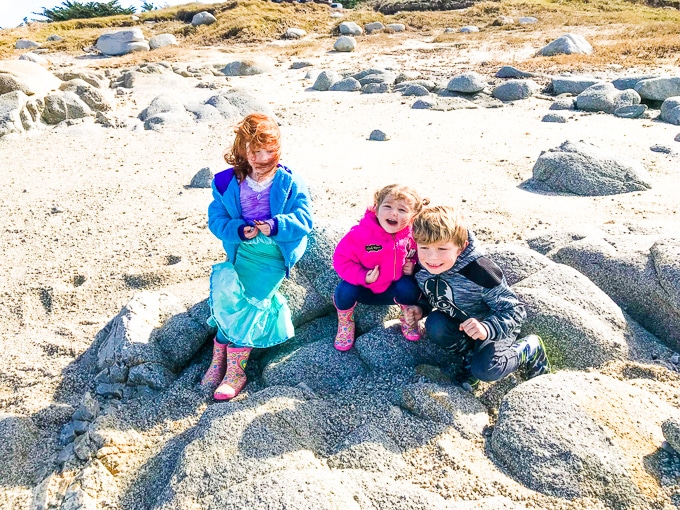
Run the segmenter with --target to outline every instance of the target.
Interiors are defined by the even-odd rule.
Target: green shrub
[[[47,22],[52,22],[65,21],[73,19],[81,19],[103,17],[128,14],[135,14],[135,7],[124,8],[118,5],[118,0],[114,0],[107,2],[93,2],[81,3],[77,1],[66,0],[60,4],[64,7],[56,7],[52,9],[44,8],[41,13],[32,13],[47,18]]]

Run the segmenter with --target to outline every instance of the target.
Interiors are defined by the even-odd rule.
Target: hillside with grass
[[[524,63],[527,68],[538,69],[549,65],[551,70],[567,60],[571,71],[576,64],[588,67],[615,64],[623,65],[678,64],[680,51],[680,4],[678,0],[664,1],[665,6],[653,6],[621,0],[595,0],[591,1],[565,0],[511,0],[499,1],[445,0],[434,2],[419,0],[377,0],[372,3],[361,3],[353,9],[345,9],[343,18],[330,18],[328,5],[315,3],[276,3],[263,0],[235,0],[209,5],[195,3],[139,13],[135,16],[123,15],[48,23],[34,22],[22,27],[0,30],[0,58],[15,58],[23,51],[13,48],[19,38],[30,39],[40,43],[47,52],[63,52],[75,55],[92,46],[103,32],[139,26],[148,37],[162,33],[175,34],[182,47],[216,46],[227,47],[240,44],[254,44],[281,39],[287,28],[300,28],[315,36],[315,40],[338,36],[338,25],[343,21],[354,21],[361,25],[373,21],[404,24],[412,35],[429,37],[431,42],[464,47],[491,44],[499,50],[530,44],[541,45],[564,33],[576,31],[584,35],[598,50],[591,55],[577,57],[573,55]],[[500,16],[514,17],[533,16],[540,19],[540,24],[496,24]],[[210,11],[217,19],[217,24],[192,26],[191,18],[200,11]],[[471,34],[443,33],[446,27],[459,27],[467,25],[480,26],[480,32]],[[134,57],[147,61],[172,58],[167,51]],[[46,41],[52,33],[62,37],[61,41]],[[414,6],[419,9],[467,8],[450,10],[411,10]],[[298,42],[296,48],[301,47],[312,42]]]

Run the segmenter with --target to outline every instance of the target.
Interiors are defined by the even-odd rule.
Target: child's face
[[[411,224],[414,216],[413,208],[410,202],[402,199],[395,200],[392,196],[388,195],[379,206],[376,213],[379,223],[384,230],[389,233],[395,233],[405,228]]]
[[[249,143],[247,146],[247,160],[255,174],[267,174],[277,166],[278,162],[278,157],[277,153],[264,147],[251,147]]]
[[[454,265],[457,259],[467,246],[467,241],[463,247],[456,246],[451,240],[447,242],[440,242],[427,245],[423,244],[418,244],[418,258],[420,263],[426,270],[432,274],[440,274],[451,269]]]

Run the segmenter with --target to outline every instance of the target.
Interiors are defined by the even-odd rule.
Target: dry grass
[[[530,0],[482,1],[465,10],[430,12],[403,12],[393,15],[384,15],[365,7],[345,11],[345,17],[338,20],[330,19],[328,6],[320,4],[275,3],[264,0],[234,0],[218,4],[188,4],[140,14],[138,20],[123,16],[47,24],[34,22],[28,26],[0,31],[0,58],[16,58],[21,51],[13,49],[17,39],[26,38],[39,42],[50,51],[81,53],[83,47],[92,46],[103,32],[138,25],[148,37],[161,33],[173,33],[186,46],[231,46],[237,43],[258,43],[280,38],[288,27],[295,27],[324,36],[335,37],[340,21],[354,21],[361,25],[373,21],[404,23],[412,35],[432,36],[432,44],[456,47],[482,43],[500,53],[527,46],[540,47],[568,31],[584,35],[597,50],[590,56],[562,56],[530,59],[521,64],[528,69],[541,70],[586,67],[595,68],[609,64],[640,65],[659,63],[678,63],[680,56],[680,10],[665,8],[657,8],[621,0]],[[537,25],[492,26],[493,21],[500,15],[514,17],[533,16],[541,20]],[[195,27],[189,23],[193,15],[204,10],[214,13],[218,23]],[[445,27],[457,28],[464,25],[478,25],[482,31],[476,34],[442,33]],[[285,51],[302,54],[313,48],[315,42],[301,42]],[[157,60],[160,54],[129,57],[132,61]],[[50,33],[65,37],[63,42],[45,42]],[[165,51],[165,58],[174,51]]]

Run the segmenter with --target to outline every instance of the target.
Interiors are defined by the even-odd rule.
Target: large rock
[[[399,422],[404,422],[403,414],[392,405],[379,401],[370,402],[372,418],[363,423],[354,422],[348,408],[338,407],[331,401],[311,397],[301,389],[278,386],[261,391],[244,401],[212,406],[205,412],[186,446],[170,460],[173,471],[169,481],[161,487],[153,508],[159,510],[174,508],[205,507],[265,509],[270,508],[286,508],[290,510],[317,509],[357,509],[361,508],[441,510],[452,508],[443,498],[406,480],[395,481],[404,468],[402,436],[416,433],[420,439],[427,431],[413,419],[409,430]],[[364,470],[364,462],[358,464],[355,455],[366,456],[368,469]],[[360,438],[375,438],[377,443],[362,443]],[[348,429],[346,422],[355,423]],[[379,435],[375,431],[389,431]]]
[[[13,91],[0,96],[0,137],[12,133],[24,131],[25,127],[22,121],[22,114],[24,114],[24,108],[29,98],[22,91]]]
[[[576,99],[576,106],[578,110],[599,112],[612,113],[619,108],[639,104],[641,100],[640,95],[632,89],[619,90],[611,83],[595,84],[579,94]]]
[[[482,91],[487,85],[487,84],[483,76],[475,72],[467,72],[453,77],[448,83],[446,87],[447,91],[473,94]]]
[[[194,15],[191,22],[192,26],[206,25],[210,25],[216,22],[217,20],[214,15],[207,11],[203,11]]]
[[[341,35],[357,36],[363,34],[363,30],[357,23],[353,22],[342,22],[339,26],[339,31]]]
[[[42,46],[40,44],[34,41],[26,39],[19,39],[15,44],[15,49],[34,49],[39,48]]]
[[[680,95],[675,97],[670,97],[664,100],[661,106],[660,118],[666,122],[676,125],[680,125]]]
[[[61,89],[66,92],[71,92],[75,94],[94,111],[100,111],[102,112],[111,110],[111,104],[108,97],[99,89],[85,82],[77,83],[77,79],[70,82],[65,82]]]
[[[537,92],[540,88],[538,84],[532,80],[510,80],[492,89],[492,96],[502,101],[513,101],[527,99]]]
[[[351,36],[343,35],[338,38],[334,44],[333,49],[339,52],[350,52],[355,50],[357,43],[355,39]]]
[[[271,72],[274,68],[273,62],[268,59],[262,58],[253,58],[251,59],[234,61],[226,65],[221,71],[225,76],[249,76]]]
[[[62,81],[37,63],[25,60],[4,60],[0,62],[0,95],[15,91],[20,91],[29,96],[43,97],[50,92],[58,89]]]
[[[677,415],[677,410],[639,387],[602,375],[562,372],[555,375],[539,377],[517,387],[504,397],[489,444],[494,455],[517,480],[531,488],[542,493],[570,500],[587,497],[599,500],[608,508],[629,509],[655,508],[659,498],[656,474],[662,462],[657,450],[663,441],[661,426],[666,419]]]
[[[154,98],[147,108],[144,109],[139,115],[139,119],[144,122],[144,128],[148,130],[159,130],[170,127],[177,126],[185,126],[193,123],[193,118],[190,116],[182,102],[176,96],[169,94],[163,94]]]
[[[332,85],[336,82],[341,80],[343,78],[337,72],[330,70],[323,70],[317,77],[312,87],[315,90],[321,91],[325,91],[329,90]]]
[[[65,82],[76,80],[81,80],[96,88],[105,89],[109,87],[109,80],[102,74],[95,71],[85,70],[71,70],[55,74],[56,76]]]
[[[680,77],[658,77],[638,81],[635,87],[635,91],[639,93],[642,98],[648,100],[661,101],[674,96],[680,96]]]
[[[244,117],[252,113],[261,112],[276,120],[277,118],[270,105],[262,99],[254,96],[245,90],[235,89],[220,92],[219,94],[208,99],[205,103],[211,105],[218,109],[224,118],[229,120],[233,118],[234,110],[227,105],[230,105],[236,110],[237,116]]]
[[[86,103],[79,98],[79,96],[72,92],[61,92],[47,95],[44,99],[45,108],[42,113],[42,121],[47,124],[54,125],[69,119],[79,119],[92,116],[95,114]]]
[[[164,47],[169,46],[174,46],[178,45],[176,37],[172,34],[165,33],[167,34],[160,34],[153,37],[149,40],[149,45],[151,50],[153,50]]]
[[[551,84],[554,94],[558,95],[565,94],[572,94],[577,95],[592,86],[603,82],[596,78],[588,76],[578,76],[557,76],[551,79]]]
[[[0,476],[5,484],[30,486],[35,483],[34,476],[36,467],[35,458],[37,454],[37,448],[40,443],[40,432],[31,419],[26,417],[9,414],[2,412],[0,416],[0,434],[3,439],[0,443],[0,457],[2,461],[0,465]]]
[[[572,268],[559,264],[551,265],[516,284],[513,289],[527,308],[527,319],[522,327],[522,335],[533,333],[539,334],[544,340],[552,361],[558,366],[583,370],[589,367],[598,367],[609,361],[638,357],[629,344],[636,346],[648,338],[631,327],[618,305],[592,282]]]
[[[647,172],[641,164],[626,160],[619,156],[582,141],[577,142],[565,141],[560,147],[542,152],[533,168],[533,179],[554,191],[571,193],[583,196],[598,196],[648,190],[652,187]]]
[[[139,51],[149,51],[150,48],[148,43],[145,39],[141,28],[133,28],[131,29],[108,33],[101,35],[96,42],[96,48],[103,54],[109,56],[118,56]]]
[[[211,335],[211,331],[205,322],[209,313],[205,301],[188,309],[171,294],[163,292],[143,292],[136,295],[106,327],[102,332],[102,339],[97,351],[97,365],[100,370],[115,366],[130,368],[147,363],[154,363],[162,366],[175,373],[186,364]]]
[[[628,235],[603,237],[589,236],[553,250],[552,259],[575,268],[593,281],[638,322],[673,348],[680,349],[680,260],[680,239],[671,237]]]
[[[279,350],[277,357],[271,359],[262,372],[263,384],[267,386],[281,385],[294,386],[302,384],[315,391],[338,391],[347,387],[367,372],[367,368],[357,355],[356,351],[342,353],[333,347],[334,332],[332,335],[312,343],[300,346],[290,345],[291,349],[286,348]]]
[[[593,52],[593,48],[584,37],[578,34],[569,34],[564,35],[553,41],[538,51],[536,55],[543,56],[551,56],[561,54],[590,54]]]

